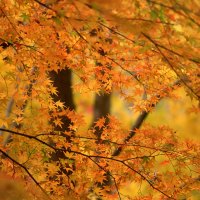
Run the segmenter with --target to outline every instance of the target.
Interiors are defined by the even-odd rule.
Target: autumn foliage
[[[200,2],[196,0],[189,0],[185,3],[177,0],[139,0],[108,1],[102,0],[0,0],[0,7],[0,143],[0,165],[1,173],[10,178],[21,181],[24,186],[24,191],[15,187],[15,181],[11,184],[14,191],[19,193],[26,199],[138,199],[189,199],[193,191],[200,191],[200,145],[191,140],[183,140],[178,137],[173,129],[166,125],[155,126],[145,122],[151,112],[156,108],[158,103],[167,98],[175,99],[182,98],[176,94],[177,89],[183,88],[189,97],[194,100],[195,104],[191,106],[190,112],[199,114],[200,88],[200,33]],[[127,106],[130,111],[138,114],[132,126],[125,126],[125,118],[112,114],[112,95],[117,95]],[[133,196],[123,194],[123,188],[133,182],[138,185],[138,193]],[[146,189],[145,193],[140,192],[141,185],[145,185]],[[0,189],[5,187],[9,178],[3,178],[7,180]],[[83,103],[81,99],[87,96],[87,100]]]

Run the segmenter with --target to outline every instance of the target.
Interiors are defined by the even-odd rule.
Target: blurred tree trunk
[[[107,116],[110,114],[111,108],[111,94],[103,93],[100,95],[96,94],[95,98],[94,107],[94,113],[92,127],[98,119],[104,117],[106,119],[106,123],[107,125],[109,121]],[[111,180],[109,174],[109,172],[105,172],[105,176],[107,177],[107,180],[102,183],[97,183],[98,187],[103,188],[103,187],[111,184]],[[100,140],[101,139],[101,135],[103,130],[98,128],[99,127],[95,127],[95,134],[98,140]],[[95,196],[93,197],[97,200],[101,200],[101,198],[96,196]],[[97,153],[99,152],[97,149]],[[91,191],[92,193],[92,189],[91,187]]]
[[[108,121],[107,115],[110,114],[111,102],[111,94],[102,93],[104,94],[100,95],[96,94],[95,98],[94,109],[94,113],[92,127],[96,121],[100,118],[105,117],[106,119],[106,123],[107,125]],[[101,130],[97,127],[96,126],[95,131],[96,129],[95,134],[99,140],[101,138],[102,130]]]
[[[50,77],[53,82],[54,87],[56,87],[58,92],[57,95],[52,95],[54,102],[59,101],[59,100],[65,104],[63,105],[71,110],[73,110],[75,109],[75,105],[73,100],[72,85],[72,74],[71,70],[67,68],[68,69],[64,69],[57,72],[53,71],[50,72]],[[71,123],[70,119],[66,118],[68,117],[63,117],[62,120],[63,123],[62,127],[56,126],[55,125],[55,130],[58,131],[63,131],[61,132],[68,130],[68,128]]]
[[[71,109],[69,110],[73,110],[75,109],[75,105],[73,100],[72,83],[72,72],[70,69],[66,68],[57,72],[53,71],[51,71],[49,75],[51,79],[53,82],[53,86],[57,88],[57,95],[52,95],[54,102],[59,101],[63,102],[65,107]],[[51,160],[59,163],[60,167],[60,172],[57,173],[61,174],[63,173],[67,176],[73,173],[70,171],[67,172],[65,169],[66,169],[66,166],[63,166],[60,161],[60,159],[66,159],[66,157],[63,151],[57,151],[51,154]],[[71,137],[69,136],[64,135],[63,131],[68,131],[69,129],[70,124],[72,123],[70,119],[69,119],[65,116],[64,115],[61,119],[63,123],[62,126],[62,127],[54,125],[53,123],[54,129],[54,131],[60,131],[63,136],[65,136],[67,142],[71,142]],[[72,168],[74,168],[71,170],[75,170],[75,163]]]

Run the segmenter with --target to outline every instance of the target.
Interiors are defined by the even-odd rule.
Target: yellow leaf
[[[64,106],[64,103],[59,100],[59,102],[58,100],[55,104],[56,106],[61,108],[61,110]]]

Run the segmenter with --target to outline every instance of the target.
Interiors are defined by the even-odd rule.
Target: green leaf
[[[65,10],[59,10],[57,14],[57,16],[61,18],[61,17],[65,17]]]
[[[160,9],[159,13],[158,14],[159,19],[163,22],[165,22],[165,15],[163,11],[163,9]]]
[[[73,164],[75,161],[71,159],[67,159],[67,163],[69,164]]]
[[[159,18],[163,23],[164,21],[165,23],[166,19],[163,9],[159,9],[161,10],[151,10],[150,15],[153,21],[154,20],[155,20]]]
[[[42,157],[43,162],[48,162],[49,161],[49,157],[48,157],[45,149],[43,147],[41,150],[42,155],[43,159]]]
[[[22,18],[23,22],[26,22],[30,20],[30,16],[28,14],[24,13],[21,14],[23,15],[19,16]]]
[[[142,160],[143,158],[143,163],[145,163],[149,162],[150,158],[147,156],[143,156]]]
[[[153,20],[156,20],[158,18],[158,14],[156,10],[151,10],[150,15]]]
[[[140,48],[139,52],[140,50],[140,53],[144,53],[152,48],[152,46],[150,45],[145,45],[144,47]]]
[[[99,11],[100,8],[99,5],[93,2],[94,3],[91,3],[92,8],[95,10]]]
[[[61,21],[59,16],[53,16],[52,18],[55,23],[59,25],[61,25]]]

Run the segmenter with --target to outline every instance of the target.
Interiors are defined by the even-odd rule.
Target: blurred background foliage
[[[162,100],[150,114],[146,120],[146,122],[156,126],[157,125],[163,125],[168,126],[174,130],[180,139],[190,139],[200,141],[200,118],[199,113],[194,113],[193,107],[198,107],[198,103],[195,99],[191,99],[186,93],[182,87],[174,91],[176,97],[172,99],[167,98]],[[112,104],[111,113],[119,119],[124,119],[122,124],[126,127],[131,127],[138,115],[138,113],[133,110],[129,109],[132,105],[128,103],[121,99],[117,93],[113,93],[112,98]],[[77,113],[84,113],[85,119],[87,123],[87,127],[91,123],[93,114],[93,110],[94,94],[90,92],[82,94],[75,94],[75,100],[77,107]]]
[[[173,98],[166,98],[160,101],[156,107],[152,111],[148,116],[145,123],[148,123],[152,125],[159,126],[159,125],[168,126],[175,132],[178,139],[183,140],[192,140],[200,142],[200,114],[193,109],[199,107],[198,103],[195,99],[191,99],[185,92],[184,88],[180,88],[174,91],[175,97]],[[139,114],[128,108],[132,106],[132,103],[128,103],[121,99],[117,93],[112,93],[112,103],[111,114],[115,116],[119,119],[123,121],[124,128],[131,127]],[[84,113],[86,122],[85,131],[89,127],[92,121],[93,113],[93,103],[95,97],[93,93],[88,92],[87,94],[75,94],[75,100],[77,107],[77,111]],[[123,197],[129,196],[133,198],[139,194],[144,195],[150,193],[154,193],[154,198],[159,200],[159,193],[157,197],[154,191],[150,188],[149,188],[148,184],[143,181],[141,184],[134,183],[130,183],[123,188],[121,192],[126,196]],[[195,190],[187,195],[188,200],[200,200],[200,191]],[[164,166],[162,166],[162,170],[173,170],[167,164]],[[158,162],[160,163],[162,162],[162,158],[160,156]],[[185,198],[180,197],[180,200],[182,200]],[[160,171],[159,166],[157,166]]]

